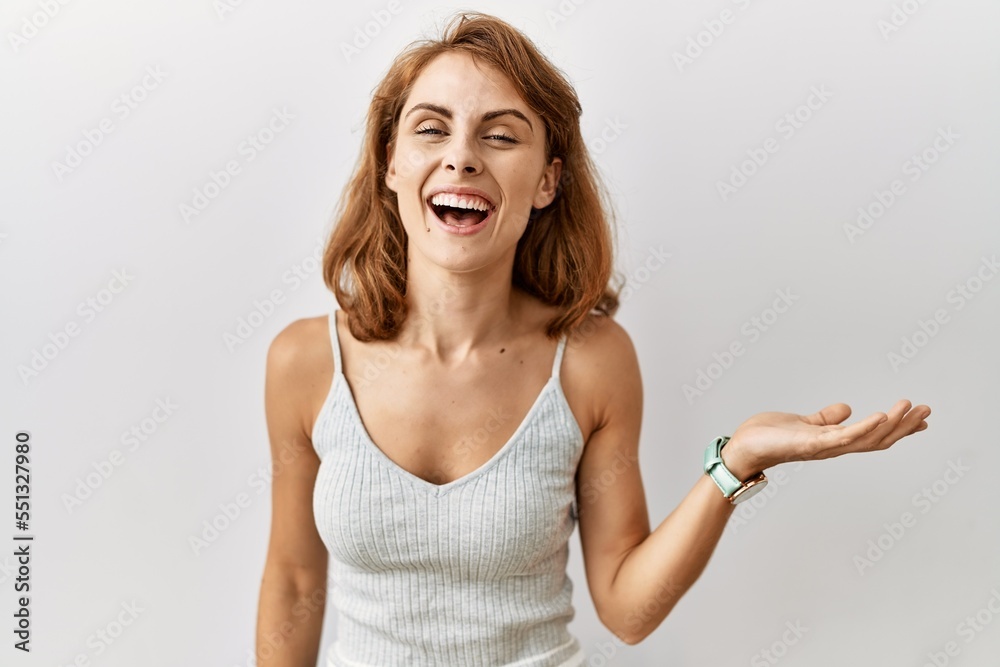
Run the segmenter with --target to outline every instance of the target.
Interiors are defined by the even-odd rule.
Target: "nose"
[[[460,170],[467,174],[477,174],[481,169],[481,162],[479,156],[470,146],[468,141],[460,138],[457,138],[450,144],[443,157],[442,163],[445,169],[449,171],[455,171]]]

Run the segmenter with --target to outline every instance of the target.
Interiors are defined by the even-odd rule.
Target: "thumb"
[[[815,413],[805,416],[805,420],[809,423],[815,425],[828,425],[839,424],[848,418],[851,414],[851,409],[846,403],[836,403],[827,406]]]

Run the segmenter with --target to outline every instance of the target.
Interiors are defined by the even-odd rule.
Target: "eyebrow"
[[[511,115],[523,121],[528,125],[532,132],[534,132],[532,123],[522,112],[515,108],[507,108],[490,111],[484,114],[481,118],[482,122],[487,122],[501,116],[507,115]],[[425,102],[414,105],[405,115],[403,120],[415,111],[422,109],[430,110],[439,114],[450,120],[454,117],[451,110],[445,107],[431,103]]]

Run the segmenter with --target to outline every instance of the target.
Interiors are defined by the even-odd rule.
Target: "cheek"
[[[521,174],[509,184],[507,191],[508,203],[512,210],[522,211],[526,216],[532,206],[535,195],[536,183],[533,177],[527,174]]]
[[[431,152],[411,145],[401,144],[395,154],[394,163],[396,173],[399,180],[408,182],[425,178],[430,167],[434,162]]]
[[[531,201],[534,196],[536,187],[540,181],[542,173],[540,169],[536,170],[533,165],[525,165],[522,161],[511,165],[506,169],[506,173],[510,175],[507,179],[511,193],[526,201]]]

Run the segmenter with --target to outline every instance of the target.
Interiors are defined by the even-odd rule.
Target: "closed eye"
[[[489,136],[486,138],[495,138],[511,143],[518,143],[515,139],[506,135],[500,134],[487,135]]]
[[[514,144],[518,143],[517,140],[509,136],[502,134],[492,134],[485,137],[488,138],[497,139],[506,142]],[[436,128],[423,128],[415,131],[415,134],[426,134],[435,133],[444,134],[444,132]]]

